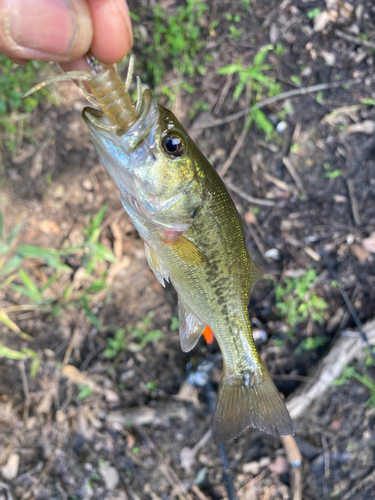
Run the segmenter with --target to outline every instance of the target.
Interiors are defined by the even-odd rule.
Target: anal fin
[[[154,273],[159,282],[165,287],[165,281],[169,281],[168,271],[162,262],[161,262],[156,253],[150,245],[146,241],[144,242],[145,246],[146,258],[151,269]]]
[[[187,304],[186,304],[179,295],[178,300],[179,324],[179,328],[181,348],[184,352],[189,352],[195,346],[203,332],[205,328],[205,324],[198,318]]]

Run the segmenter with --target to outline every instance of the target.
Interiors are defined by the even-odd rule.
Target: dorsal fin
[[[202,334],[205,327],[204,323],[200,321],[200,320],[191,309],[183,300],[179,295],[178,300],[179,322],[179,328],[181,348],[184,352],[188,352],[193,349]]]
[[[151,269],[154,273],[159,282],[165,287],[165,281],[169,281],[168,271],[162,262],[161,262],[153,248],[149,246],[149,245],[145,240],[145,250],[148,263]]]

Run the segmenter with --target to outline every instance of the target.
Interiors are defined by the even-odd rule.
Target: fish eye
[[[183,155],[185,151],[185,143],[183,139],[179,135],[175,134],[168,134],[163,138],[162,145],[165,152],[170,156],[175,157],[179,157]]]

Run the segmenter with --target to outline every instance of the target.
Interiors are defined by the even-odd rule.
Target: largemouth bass
[[[112,67],[90,62],[94,74],[84,77],[75,72],[70,75],[88,81],[96,100],[94,104],[101,109],[84,107],[82,115],[88,127],[102,164],[118,187],[123,205],[144,241],[148,262],[156,277],[163,286],[170,280],[178,294],[181,349],[187,353],[193,348],[207,326],[213,331],[222,352],[224,365],[213,426],[214,441],[222,442],[235,438],[246,428],[253,427],[275,436],[293,434],[293,425],[287,410],[254,344],[248,311],[250,293],[258,277],[258,271],[246,249],[243,223],[228,192],[219,176],[173,114],[155,101],[149,90],[142,91],[139,79],[137,104],[132,105],[128,93],[133,65],[131,61],[125,86]]]

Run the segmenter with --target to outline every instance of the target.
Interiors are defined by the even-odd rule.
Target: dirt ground
[[[41,358],[36,377],[30,377],[31,360],[0,359],[0,499],[216,500],[228,498],[219,450],[210,437],[211,419],[204,390],[191,388],[186,380],[186,367],[207,358],[213,362],[212,383],[217,386],[222,366],[216,343],[208,347],[203,340],[188,354],[182,352],[173,318],[177,313],[177,298],[171,286],[163,289],[148,267],[142,242],[122,208],[116,187],[101,166],[79,112],[86,103],[78,89],[70,82],[59,85],[60,105],[41,104],[29,117],[35,139],[21,143],[15,156],[2,151],[4,177],[0,182],[0,198],[6,233],[23,220],[19,243],[58,249],[81,244],[90,219],[107,203],[108,207],[101,225],[100,242],[117,256],[115,263],[100,262],[88,278],[75,256],[63,256],[70,269],[55,285],[55,294],[65,278],[78,288],[108,272],[109,289],[92,297],[92,309],[102,326],[94,325],[81,307],[67,306],[54,315],[37,308],[8,314],[33,341],[22,339],[0,323],[0,343],[12,349],[32,348]],[[289,399],[315,374],[316,367],[343,331],[356,328],[322,256],[324,251],[363,324],[374,318],[375,290],[375,78],[374,74],[375,6],[372,0],[254,1],[250,3],[214,0],[201,18],[204,45],[193,64],[204,64],[207,73],[189,78],[196,92],[177,91],[172,109],[219,172],[237,144],[238,153],[224,176],[246,225],[249,251],[265,275],[253,290],[249,308],[259,349],[280,391]],[[375,500],[375,409],[367,403],[373,391],[352,377],[340,386],[332,386],[295,422],[297,443],[302,454],[302,499]],[[281,441],[251,429],[225,447],[239,500],[295,499],[290,467]],[[323,91],[285,97],[261,108],[278,128],[270,141],[254,124],[243,134],[248,116],[224,120],[249,105],[249,96],[232,99],[239,77],[216,73],[220,67],[240,60],[249,67],[260,48],[268,44],[285,47],[279,55],[267,53],[268,74],[281,84],[281,93],[325,83]],[[275,288],[284,277],[297,278],[307,269],[315,269],[314,292],[328,303],[321,325],[310,318],[289,331],[276,306]],[[128,3],[141,21],[135,23],[136,73],[146,72],[143,48],[152,42],[153,24],[151,3]],[[0,309],[29,303],[28,299],[0,284]],[[127,343],[112,360],[105,355],[109,340],[121,328],[126,327]],[[35,282],[44,283],[49,278],[47,266],[40,262],[25,264]],[[163,333],[162,338],[140,347],[136,331]],[[325,337],[328,341],[309,350],[297,349],[308,338]],[[356,364],[356,370],[373,380],[375,369]],[[174,12],[183,2],[161,2],[166,12]],[[171,85],[178,75],[172,67],[165,75],[165,86]],[[200,98],[208,109],[188,114]],[[189,453],[204,436],[208,437],[190,460]],[[241,17],[236,22],[237,36],[229,27],[236,12]]]

